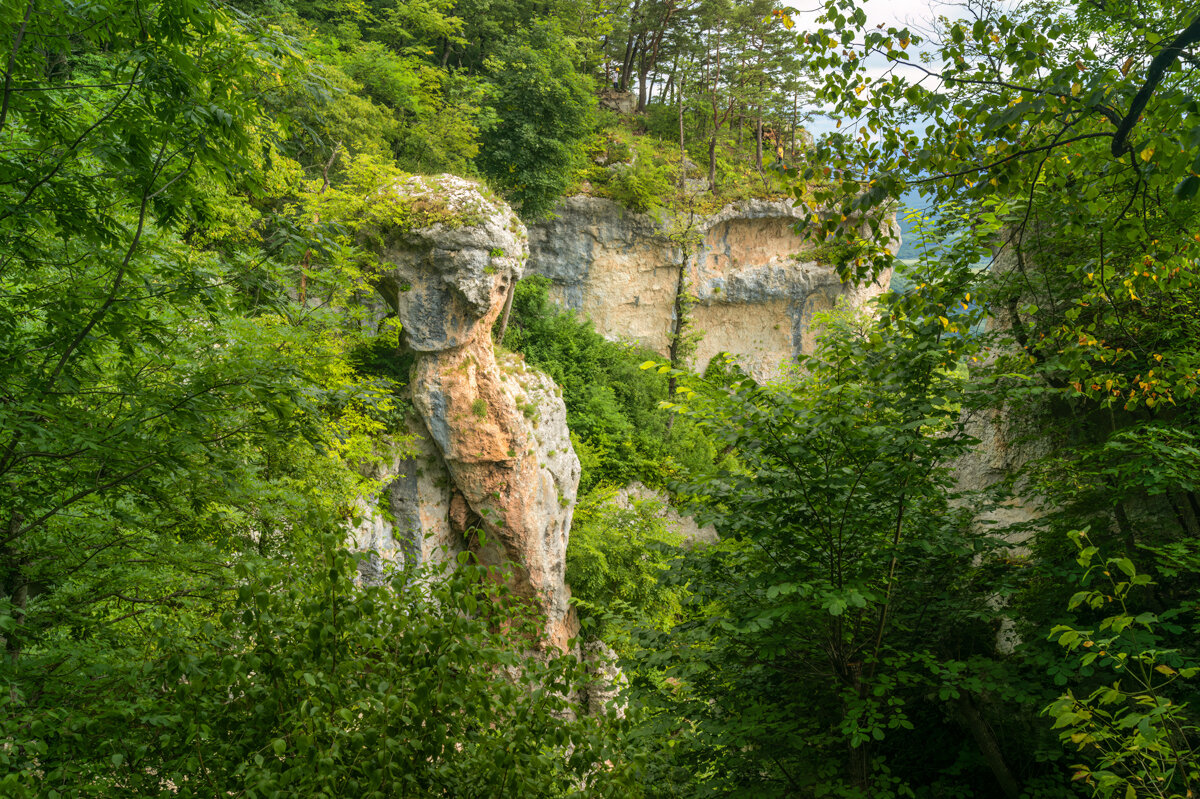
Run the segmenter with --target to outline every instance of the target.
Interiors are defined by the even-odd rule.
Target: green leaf
[[[1200,177],[1193,175],[1186,177],[1177,184],[1173,191],[1175,197],[1181,200],[1189,200],[1196,196],[1197,192],[1200,191]]]

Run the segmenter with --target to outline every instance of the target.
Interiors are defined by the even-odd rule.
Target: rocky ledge
[[[761,380],[772,377],[797,354],[813,351],[813,313],[832,308],[841,296],[857,304],[885,290],[890,275],[860,287],[841,283],[833,267],[819,261],[817,247],[794,231],[802,214],[789,200],[750,200],[734,203],[693,224],[694,248],[681,248],[680,223],[632,213],[608,199],[579,196],[564,199],[552,217],[531,227],[528,271],[551,279],[553,300],[590,317],[599,332],[610,338],[632,341],[666,355],[674,325],[676,291],[681,273],[696,301],[690,312],[694,329],[702,334],[691,365],[701,373],[715,354],[729,351],[742,366]]]

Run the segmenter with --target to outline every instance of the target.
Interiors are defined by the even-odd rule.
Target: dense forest
[[[803,13],[766,0],[5,0],[0,9],[0,785],[3,797],[979,797],[1192,797],[1200,787],[1200,205],[1200,3],[1157,0],[967,0],[911,26],[877,22],[854,0],[829,0]],[[371,464],[407,451],[411,354],[396,319],[378,316],[368,299],[382,267],[371,224],[418,227],[439,221],[421,203],[380,207],[380,191],[412,173],[476,179],[534,224],[568,195],[591,194],[658,221],[684,253],[696,246],[696,219],[747,198],[791,199],[807,213],[797,230],[848,283],[898,275],[872,305],[821,314],[813,348],[778,380],[756,381],[729,358],[692,371],[688,288],[680,281],[669,353],[611,341],[551,301],[545,278],[518,282],[494,341],[558,383],[582,474],[566,562],[583,644],[603,642],[621,671],[615,700],[587,711],[578,695],[596,677],[575,654],[541,645],[536,607],[511,591],[503,570],[464,553],[443,563],[398,563],[385,582],[366,584],[347,536],[378,487]],[[662,516],[664,503],[716,528],[716,542],[686,546]],[[898,260],[891,213],[916,193],[924,212],[908,212],[916,258]],[[1005,478],[979,487],[962,479],[970,458],[999,463]],[[622,503],[616,495],[636,482],[660,499]]]

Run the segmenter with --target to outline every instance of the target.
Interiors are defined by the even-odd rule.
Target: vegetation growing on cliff
[[[583,468],[579,493],[584,494],[598,486],[620,487],[637,480],[653,488],[665,488],[681,471],[698,469],[713,461],[718,453],[712,441],[692,423],[669,426],[670,417],[659,405],[668,399],[668,376],[643,371],[639,366],[655,354],[635,346],[607,341],[595,331],[589,321],[553,305],[548,298],[549,280],[532,275],[517,284],[510,324],[503,345],[521,352],[530,363],[552,377],[563,390],[569,429]]]
[[[0,792],[7,796],[223,795],[806,796],[1189,797],[1196,792],[1200,474],[1200,421],[1198,11],[1192,2],[1034,2],[1018,12],[972,2],[968,21],[940,20],[932,36],[872,23],[853,0],[828,0],[823,18],[803,33],[771,2],[618,2],[247,0],[231,3],[25,0],[0,6],[0,454]],[[652,355],[605,341],[580,320],[549,307],[544,282],[519,285],[505,342],[560,382],[584,467],[585,504],[571,558],[591,633],[615,637],[627,659],[629,720],[567,717],[584,676],[572,658],[531,659],[524,607],[468,562],[451,574],[404,572],[389,589],[354,583],[355,560],[336,543],[356,515],[376,437],[398,429],[398,330],[368,322],[358,298],[369,288],[373,255],[361,242],[372,192],[404,172],[481,176],[534,219],[574,184],[645,211],[781,189],[824,208],[810,220],[850,279],[893,264],[877,239],[867,252],[845,222],[920,186],[934,210],[927,227],[942,239],[868,319],[831,318],[819,352],[779,385],[639,369]],[[681,552],[647,509],[617,509],[606,492],[635,479],[689,501],[722,532],[718,545]],[[1026,461],[991,493],[962,496],[951,470],[980,417]],[[988,537],[968,513],[1003,509],[1010,488],[1038,511]],[[839,128],[810,148],[802,134],[809,79]],[[463,222],[436,201],[387,211],[414,222]],[[612,106],[636,89],[632,112],[597,114],[594,88]]]

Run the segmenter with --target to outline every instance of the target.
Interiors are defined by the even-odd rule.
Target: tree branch
[[[1049,150],[1085,139],[1109,137],[1115,135],[1110,133],[1089,133],[1058,141],[1054,141],[1047,145],[1030,148],[1024,148],[1006,157],[985,165],[981,165],[950,173],[944,173],[923,179],[908,181],[908,185],[919,185],[934,182],[952,177],[962,176],[988,170],[1012,160],[1023,157],[1032,153],[1041,152]]]
[[[27,4],[22,22],[16,33],[12,52],[10,53],[5,73],[3,99],[0,105],[0,131],[4,126],[8,112],[12,88],[12,81],[15,68],[16,57],[24,37],[25,32],[34,7],[34,0],[30,0]]]
[[[1119,124],[1109,150],[1114,157],[1119,157],[1131,148],[1127,140],[1158,85],[1164,77],[1166,69],[1179,58],[1184,48],[1200,41],[1200,17],[1198,17],[1167,46],[1154,57],[1147,72],[1145,81],[1131,103],[1129,110]]]

